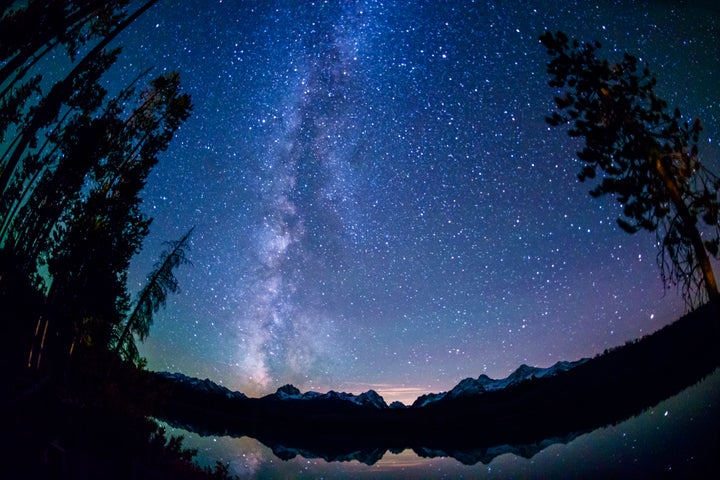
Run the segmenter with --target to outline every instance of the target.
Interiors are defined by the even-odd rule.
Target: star
[[[194,103],[193,116],[184,124],[147,183],[144,206],[154,218],[151,233],[130,269],[130,284],[140,286],[164,242],[195,226],[191,255],[194,267],[177,272],[182,290],[157,317],[150,336],[140,349],[152,370],[173,370],[217,381],[251,395],[264,395],[289,382],[304,389],[362,391],[371,385],[395,399],[411,402],[418,393],[446,391],[466,377],[505,377],[522,363],[541,367],[594,355],[671,323],[685,310],[675,289],[665,290],[659,276],[654,235],[626,235],[614,223],[621,209],[611,198],[590,199],[590,185],[578,182],[577,142],[544,124],[556,92],[547,85],[546,54],[536,38],[549,27],[586,40],[599,39],[610,57],[629,50],[648,62],[668,103],[702,119],[708,137],[700,142],[702,160],[720,172],[720,151],[714,139],[720,127],[715,90],[720,72],[716,17],[695,6],[616,4],[611,8],[590,8],[569,0],[528,7],[520,2],[364,2],[211,2],[199,9],[190,3],[160,2],[118,39],[125,47],[109,86],[119,88],[142,69],[177,70]]]

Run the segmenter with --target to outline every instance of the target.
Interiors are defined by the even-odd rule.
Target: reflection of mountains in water
[[[655,333],[607,352],[593,359],[576,362],[561,362],[547,369],[522,366],[506,379],[494,380],[482,375],[476,379],[465,379],[449,392],[421,396],[411,407],[391,408],[374,392],[356,395],[333,392],[322,394],[313,392],[301,393],[292,386],[284,386],[275,393],[259,399],[249,398],[208,381],[193,379],[177,374],[157,374],[154,380],[168,392],[171,400],[156,415],[172,424],[206,435],[250,436],[269,446],[279,458],[290,459],[297,455],[334,461],[358,460],[369,465],[377,462],[387,451],[400,452],[408,448],[425,457],[450,456],[466,464],[489,463],[497,454],[512,453],[529,458],[552,443],[566,443],[582,433],[626,419],[685,389],[713,371],[720,363],[720,318],[718,305],[707,305]]]
[[[523,458],[530,459],[538,453],[548,447],[555,444],[567,444],[585,432],[577,432],[561,437],[545,439],[536,443],[511,445],[507,444],[473,448],[452,448],[444,449],[419,446],[409,447],[368,447],[355,449],[350,445],[337,444],[333,447],[325,446],[309,446],[305,447],[285,445],[266,438],[257,439],[270,449],[277,458],[287,461],[299,457],[310,459],[320,458],[328,462],[348,462],[354,460],[367,465],[373,465],[380,461],[387,453],[400,454],[407,448],[413,451],[418,457],[427,458],[450,457],[466,465],[475,465],[479,463],[487,465],[496,457],[509,453]],[[202,436],[228,436],[238,438],[246,435],[228,431],[220,432],[213,430],[205,430],[194,425],[179,422],[175,420],[163,420],[172,427],[192,431]]]

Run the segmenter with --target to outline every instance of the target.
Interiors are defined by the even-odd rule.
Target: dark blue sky
[[[109,81],[126,82],[148,66],[179,71],[196,108],[151,176],[145,195],[145,209],[156,218],[145,248],[133,264],[131,283],[136,289],[163,247],[161,241],[179,238],[193,224],[192,265],[179,271],[182,293],[170,299],[141,350],[152,369],[176,371],[214,380],[254,396],[267,393],[288,382],[304,390],[378,391],[387,399],[409,401],[424,392],[447,390],[467,376],[504,377],[522,363],[540,366],[592,355],[655,330],[677,318],[685,309],[674,289],[664,292],[655,261],[654,234],[625,235],[614,223],[620,209],[612,198],[591,199],[587,192],[593,186],[576,181],[578,144],[543,123],[555,92],[546,85],[546,54],[536,38],[546,29],[561,30],[584,40],[599,39],[610,57],[626,50],[649,62],[663,95],[690,117],[700,116],[706,128],[700,147],[704,162],[718,166],[720,58],[718,12],[701,8],[697,2],[568,2],[227,1],[158,3],[123,36],[124,52]]]

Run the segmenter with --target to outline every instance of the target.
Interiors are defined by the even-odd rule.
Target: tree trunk
[[[691,215],[687,206],[683,200],[682,195],[674,180],[667,171],[662,161],[662,157],[658,152],[653,157],[652,161],[656,170],[668,191],[671,199],[691,241],[695,255],[703,276],[703,282],[710,301],[720,301],[720,295],[715,277],[709,257],[697,226],[696,219]]]

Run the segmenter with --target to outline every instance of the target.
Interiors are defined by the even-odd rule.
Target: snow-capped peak
[[[357,403],[364,406],[371,406],[380,409],[384,409],[389,407],[384,400],[375,390],[369,390],[354,398]]]
[[[500,390],[508,387],[517,385],[533,378],[546,378],[571,369],[587,361],[587,359],[582,359],[575,362],[560,361],[550,367],[546,368],[534,367],[523,364],[519,367],[507,377],[503,379],[492,379],[484,374],[479,376],[477,379],[469,378],[464,379],[448,392],[426,394],[418,398],[413,404],[414,407],[421,407],[441,400],[447,398],[452,399],[472,397],[482,395],[483,393]]]
[[[247,398],[243,393],[229,390],[229,389],[221,385],[219,385],[207,378],[202,380],[197,378],[191,377],[178,372],[174,373],[164,372],[157,372],[157,375],[173,381],[177,384],[186,386],[198,391],[202,391],[207,393],[218,394],[222,395],[228,398]]]
[[[447,396],[450,398],[460,398],[476,396],[486,392],[485,387],[480,379],[467,378],[463,380],[450,391]]]
[[[350,402],[360,406],[373,407],[373,408],[384,409],[388,407],[382,397],[373,390],[370,390],[359,395],[343,392],[338,392],[331,390],[324,394],[312,391],[301,393],[299,389],[292,385],[287,384],[281,387],[273,394],[268,396],[280,400],[338,400]]]
[[[274,395],[279,399],[285,400],[286,399],[298,399],[302,397],[300,390],[291,384],[287,384],[277,389],[276,393]]]

